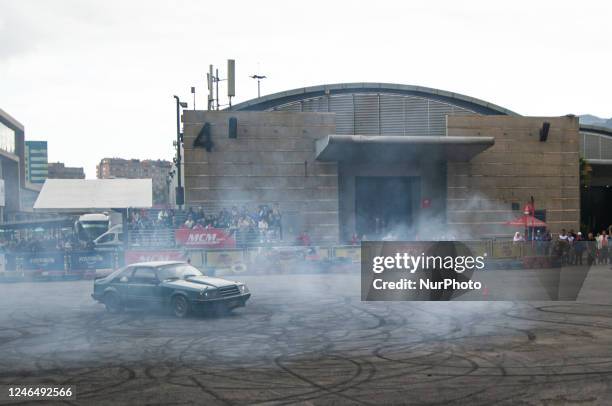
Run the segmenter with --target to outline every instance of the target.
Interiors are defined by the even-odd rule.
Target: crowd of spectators
[[[190,207],[186,210],[159,209],[155,210],[131,210],[128,219],[131,237],[133,242],[151,245],[164,245],[174,239],[174,229],[206,229],[213,228],[222,230],[235,239],[238,246],[242,246],[255,243],[267,243],[283,240],[282,215],[278,204],[271,205],[261,204],[254,210],[249,210],[246,205],[239,208],[233,205],[230,209],[224,208],[216,213],[206,212],[203,207]]]
[[[513,238],[515,244],[531,241],[535,244],[537,254],[546,256],[550,255],[558,257],[563,264],[574,265],[612,264],[612,225],[607,230],[603,230],[597,233],[589,232],[585,235],[581,232],[575,232],[572,228],[568,233],[566,229],[562,229],[558,236],[555,239],[550,232],[536,230],[532,237],[516,232]]]
[[[204,229],[213,228],[222,230],[234,239],[237,246],[243,246],[281,241],[283,237],[282,216],[278,204],[270,205],[263,204],[250,211],[247,206],[224,208],[216,213],[206,212],[203,207],[190,207],[186,210],[168,209],[132,209],[128,211],[128,225],[131,244],[138,246],[175,247],[176,243],[175,238],[175,229]],[[0,252],[17,252],[64,251],[80,249],[92,249],[94,244],[90,241],[80,241],[71,229],[45,229],[41,231],[30,230],[7,233],[0,237]]]
[[[176,245],[175,234],[176,229],[190,229],[195,230],[212,228],[222,230],[235,239],[237,247],[278,242],[283,240],[282,214],[277,204],[271,205],[262,204],[250,211],[247,206],[224,208],[215,213],[206,212],[203,207],[190,207],[186,210],[162,209],[138,209],[128,211],[128,221],[131,243],[147,246],[172,247]],[[554,237],[547,229],[534,229],[525,235],[516,231],[513,240],[515,244],[527,241],[535,245],[538,255],[552,255],[560,257],[563,263],[577,265],[612,264],[612,225],[608,228],[596,233],[590,232],[584,233],[563,229],[559,235]],[[91,242],[80,241],[70,229],[53,229],[38,231],[15,231],[9,234],[0,235],[0,252],[13,252],[64,251],[94,248]],[[296,239],[295,244],[306,246],[311,245],[311,238],[304,230]],[[367,239],[364,235],[361,239],[354,233],[350,243],[354,246]]]
[[[186,218],[181,228],[195,229],[202,228],[215,228],[225,230],[228,234],[236,239],[238,245],[244,245],[250,243],[265,243],[282,240],[282,215],[277,203],[271,206],[264,204],[258,206],[255,210],[251,211],[245,205],[240,208],[233,206],[229,209],[223,208],[215,215],[205,213],[202,207],[195,209],[191,206],[186,213]]]
[[[575,233],[572,229],[568,234],[564,228],[558,238],[560,249],[560,253],[566,263],[578,265],[583,265],[583,260],[587,265],[600,264],[608,264],[612,263],[612,253],[610,249],[612,245],[611,227],[606,230],[603,230],[595,234],[589,231],[585,237],[581,232]]]
[[[71,232],[36,232],[28,234],[17,234],[7,238],[0,238],[0,252],[10,253],[13,252],[25,253],[29,252],[33,253],[41,251],[69,251],[75,249],[83,249],[87,248],[84,243],[77,241],[76,237]]]

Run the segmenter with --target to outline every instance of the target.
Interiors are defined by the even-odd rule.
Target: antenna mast
[[[207,110],[211,110],[219,110],[222,105],[220,104],[219,89],[219,82],[227,80],[228,83],[227,88],[227,93],[229,100],[229,105],[231,108],[231,98],[235,96],[235,60],[228,58],[227,63],[228,70],[227,75],[228,75],[227,79],[221,79],[219,76],[219,70],[218,68],[214,69],[213,65],[209,65],[209,71],[207,74],[208,102]],[[213,75],[213,68],[215,73]]]

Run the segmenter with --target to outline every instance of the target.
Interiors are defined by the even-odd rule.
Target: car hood
[[[177,286],[197,288],[201,289],[207,286],[215,288],[227,286],[231,286],[236,284],[236,282],[225,280],[223,279],[204,276],[198,276],[196,277],[192,277],[186,280],[175,280],[164,282],[164,285],[171,286]]]

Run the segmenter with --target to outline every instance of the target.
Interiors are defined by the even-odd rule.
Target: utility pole
[[[181,155],[182,135],[180,129],[180,111],[181,107],[186,109],[188,106],[186,102],[181,102],[178,96],[174,95],[176,102],[176,145],[176,159],[177,175],[176,204],[179,208],[182,208],[184,201],[184,191],[182,186],[181,171]]]
[[[220,107],[219,100],[219,82],[220,80],[219,76],[219,72],[217,68],[215,71],[215,79],[214,77],[216,84],[216,110],[219,110],[219,105]]]
[[[209,66],[209,71],[207,75],[207,84],[209,92],[207,110],[212,110],[213,105],[214,101],[213,94],[213,83],[214,79],[213,74],[213,66],[211,63]]]

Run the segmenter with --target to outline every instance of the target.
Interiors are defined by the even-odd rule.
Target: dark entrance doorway
[[[596,233],[608,228],[612,223],[612,211],[610,210],[612,199],[612,187],[606,186],[592,186],[581,191],[581,226],[587,229],[582,231],[592,231],[596,236]]]
[[[356,230],[359,236],[366,235],[368,239],[375,239],[382,238],[392,232],[397,239],[404,237],[403,233],[407,233],[413,224],[415,213],[416,205],[419,200],[419,177],[356,177],[355,200],[355,220]]]

